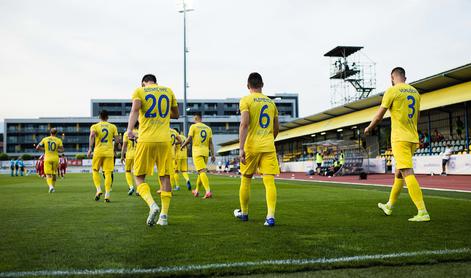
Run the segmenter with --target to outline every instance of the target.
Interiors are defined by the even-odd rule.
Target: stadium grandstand
[[[364,137],[363,131],[375,114],[381,102],[383,93],[329,109],[322,112],[285,123],[280,126],[280,132],[276,140],[276,147],[282,171],[299,172],[307,172],[315,169],[314,162],[316,152],[320,150],[310,146],[327,146],[326,143],[333,144],[337,142],[355,142],[359,149],[363,149],[367,155],[368,168],[370,172],[385,173],[393,171],[393,157],[391,152],[389,111],[381,123],[370,136]],[[421,111],[419,125],[420,146],[414,156],[415,169],[417,173],[441,173],[441,155],[447,146],[451,147],[453,154],[450,173],[459,174],[471,174],[470,136],[471,74],[471,63],[433,75],[411,83],[421,94]],[[239,145],[238,139],[222,143],[218,154],[236,163]],[[324,158],[324,164],[329,163],[328,159]],[[328,157],[332,160],[335,154]]]

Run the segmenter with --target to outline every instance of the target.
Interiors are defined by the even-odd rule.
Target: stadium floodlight
[[[336,130],[338,131],[336,132],[342,132],[344,130],[341,128]]]
[[[316,134],[311,134],[311,137],[316,137]]]
[[[184,135],[187,135],[188,129],[187,105],[187,90],[188,86],[187,79],[187,56],[188,50],[186,40],[186,13],[194,10],[193,5],[195,1],[189,0],[177,0],[177,8],[178,12],[183,14],[183,42],[184,64],[184,85],[184,93],[183,110],[184,124],[183,131]]]
[[[356,129],[357,128],[356,124],[355,126],[352,126],[351,129]]]
[[[325,135],[326,133],[327,132],[322,132],[321,135]]]

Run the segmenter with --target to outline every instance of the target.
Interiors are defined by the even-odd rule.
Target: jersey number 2
[[[105,128],[103,128],[102,131],[104,133],[106,133],[101,140],[102,143],[107,143],[108,141],[108,135],[109,133],[107,129]]]

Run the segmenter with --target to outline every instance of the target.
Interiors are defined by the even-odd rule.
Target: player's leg
[[[197,166],[196,164],[195,166],[198,172],[200,180],[202,184],[205,189],[205,194],[204,199],[211,198],[212,194],[210,186],[209,179],[207,175],[207,163],[208,157],[200,156],[196,159]]]
[[[151,175],[155,164],[156,150],[156,143],[146,143],[142,142],[137,145],[134,161],[134,167],[133,167],[135,178],[137,192],[138,192],[140,197],[144,200],[149,207],[149,214],[145,224],[152,226],[155,224],[155,219],[157,215],[160,211],[160,209],[153,198],[151,192],[150,187],[145,181],[146,175]]]
[[[392,214],[392,209],[398,198],[398,197],[402,190],[404,184],[404,180],[403,178],[400,170],[396,168],[394,182],[392,186],[388,202],[386,204],[380,203],[378,203],[378,208],[380,208],[384,213],[384,214],[388,216]]]
[[[162,209],[159,218],[157,222],[158,225],[168,225],[168,213],[172,196],[171,176],[173,171],[174,171],[173,166],[174,161],[171,157],[171,144],[168,142],[163,142],[158,144],[157,156],[156,159],[158,174],[160,178],[161,186],[161,192],[160,196]]]
[[[192,191],[193,195],[196,197],[200,196],[199,195],[199,191],[201,183],[201,179],[199,174],[198,172],[197,178],[195,190]],[[193,164],[195,168],[196,171],[198,171],[198,165],[200,164],[199,160],[202,158],[193,156]]]
[[[110,198],[112,182],[113,182],[112,178],[112,174],[114,170],[114,158],[112,157],[106,157],[104,158],[103,159],[103,170],[105,177],[105,182],[104,180],[105,188],[105,202],[110,202]]]
[[[266,226],[275,226],[275,214],[277,198],[277,192],[275,182],[275,175],[279,173],[279,168],[277,159],[276,152],[270,152],[268,153],[262,153],[259,158],[260,160],[258,164],[260,171],[263,175],[263,182],[265,187],[266,193],[267,213],[266,220],[264,224]]]
[[[192,188],[189,176],[187,172],[188,172],[188,159],[186,158],[180,160],[180,170],[185,180],[186,184],[188,190],[192,190],[190,189]]]
[[[102,166],[102,157],[93,156],[92,161],[92,177],[95,188],[96,188],[95,201],[99,201],[100,198],[102,194],[101,183],[101,177],[99,171]]]
[[[173,172],[171,172],[170,177],[171,181],[172,179],[175,186],[175,190],[180,190],[179,181],[179,179],[177,167],[177,159],[172,159]]]
[[[55,192],[53,181],[53,176],[52,178],[53,170],[53,165],[52,161],[44,161],[44,172],[46,175],[46,181],[49,188],[49,193],[51,193]]]
[[[240,164],[241,177],[241,181],[239,191],[240,209],[234,210],[234,216],[242,221],[248,221],[249,204],[251,183],[254,172],[255,173],[257,166],[257,156],[250,154],[246,154],[246,164]]]
[[[134,160],[135,159],[126,159],[125,162],[125,176],[128,186],[129,190],[128,191],[128,195],[131,196],[134,192],[135,191],[133,183],[133,176],[131,171],[133,166]]]

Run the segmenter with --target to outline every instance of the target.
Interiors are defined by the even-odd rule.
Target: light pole
[[[183,13],[183,43],[184,65],[184,74],[183,72],[184,79],[183,86],[184,90],[183,111],[184,122],[183,127],[183,132],[186,137],[188,130],[187,104],[187,90],[188,86],[187,81],[187,54],[188,52],[186,40],[186,13],[195,10],[188,6],[187,5],[187,0],[180,0],[181,2],[181,8],[178,12]]]

